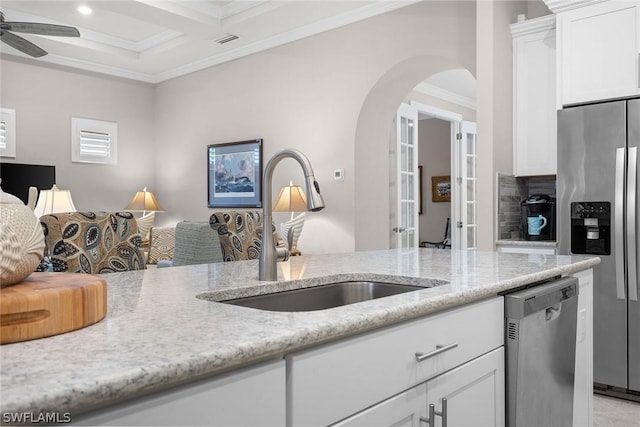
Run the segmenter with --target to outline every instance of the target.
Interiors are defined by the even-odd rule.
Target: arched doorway
[[[370,197],[376,191],[388,193],[389,181],[389,136],[392,130],[394,116],[400,104],[417,84],[434,74],[448,69],[465,68],[473,70],[473,64],[461,64],[446,58],[426,55],[408,59],[399,63],[382,76],[374,86],[365,100],[358,119],[355,142],[355,250],[385,249],[389,246],[388,228],[390,209],[388,197]]]

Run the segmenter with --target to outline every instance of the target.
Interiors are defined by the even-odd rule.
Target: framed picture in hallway
[[[237,208],[261,208],[262,153],[262,139],[208,145],[208,207]]]
[[[451,202],[451,180],[450,176],[432,176],[432,202]]]

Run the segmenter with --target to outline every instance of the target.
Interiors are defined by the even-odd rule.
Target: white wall
[[[56,165],[56,179],[59,189],[70,189],[77,210],[122,210],[136,192],[144,186],[154,187],[154,165],[153,87],[148,84],[53,66],[42,66],[37,61],[8,59],[2,56],[1,64],[0,95],[1,107],[16,109],[16,126],[17,156],[13,158],[2,158],[1,162]],[[70,133],[72,116],[118,122],[118,165],[98,165],[71,162],[71,143]]]
[[[512,168],[512,99],[513,95],[512,70],[512,40],[509,27],[516,19],[517,15],[527,11],[527,2],[507,1],[477,1],[477,50],[483,54],[478,56],[477,69],[477,150],[478,234],[478,249],[495,250],[495,218],[497,214],[495,190],[496,186],[496,172],[509,173]]]
[[[156,137],[159,196],[166,209],[176,218],[207,219],[211,211],[206,208],[206,144],[261,137],[265,140],[264,153],[267,159],[278,150],[289,147],[299,148],[310,158],[326,202],[326,210],[307,214],[299,246],[303,253],[338,252],[388,247],[388,137],[395,109],[416,84],[431,74],[453,66],[472,68],[475,61],[475,5],[464,2],[428,2],[415,5],[186,76],[159,84],[156,93]],[[297,165],[292,160],[276,168],[274,190],[291,179],[300,183],[302,175]],[[393,81],[375,94],[382,98],[382,103],[371,102],[372,90],[390,71],[404,79],[397,87]],[[333,181],[333,170],[345,168],[345,181]],[[409,68],[411,77],[403,76]],[[363,131],[373,134],[365,137]]]
[[[388,247],[389,209],[388,198],[370,197],[372,193],[384,194],[388,185],[389,165],[385,154],[388,149],[388,136],[391,130],[391,120],[399,104],[418,83],[433,74],[450,68],[466,68],[475,75],[476,52],[475,47],[475,4],[471,2],[424,2],[403,10],[412,12],[412,17],[419,19],[411,33],[422,36],[417,38],[420,42],[416,49],[403,51],[397,48],[396,55],[402,55],[397,62],[389,61],[381,71],[380,76],[368,93],[359,115],[355,136],[356,181],[355,202],[355,238],[357,250],[378,249]]]

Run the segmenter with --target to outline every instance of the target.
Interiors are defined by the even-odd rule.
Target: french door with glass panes
[[[462,249],[477,249],[477,146],[476,123],[463,121],[459,125],[459,130],[454,152],[457,195],[455,199],[454,214],[455,221],[452,225],[456,238],[454,238],[455,247]]]
[[[396,218],[391,221],[393,234],[396,248],[406,248],[418,246],[418,190],[418,112],[415,107],[407,104],[401,104],[396,115],[396,194]]]

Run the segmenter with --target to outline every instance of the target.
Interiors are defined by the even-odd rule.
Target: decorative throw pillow
[[[150,230],[150,237],[148,259],[148,264],[155,264],[161,260],[172,260],[175,243],[175,227],[152,227]]]

